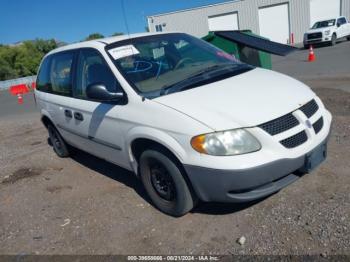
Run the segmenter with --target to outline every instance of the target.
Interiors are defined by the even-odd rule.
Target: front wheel
[[[196,198],[191,192],[184,178],[183,172],[179,166],[170,154],[160,148],[161,149],[150,149],[146,150],[141,154],[139,163],[141,179],[145,189],[156,207],[163,212],[172,216],[178,217],[183,215],[190,211],[195,206]]]
[[[331,40],[331,45],[334,46],[336,45],[337,38],[336,34],[333,34]]]
[[[350,36],[349,37],[348,35],[347,40],[350,41]]]

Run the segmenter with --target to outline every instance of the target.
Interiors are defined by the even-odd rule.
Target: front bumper
[[[329,136],[324,141],[308,153],[297,158],[293,159],[280,159],[267,164],[251,168],[239,170],[223,170],[200,167],[188,165],[184,165],[184,167],[197,195],[202,201],[209,202],[248,202],[268,196],[278,191],[299,179],[303,173],[307,157],[310,153],[318,148],[327,144]]]
[[[323,35],[319,38],[311,39],[307,39],[307,36],[306,39],[304,37],[304,45],[318,44],[325,43],[332,41],[332,35]]]

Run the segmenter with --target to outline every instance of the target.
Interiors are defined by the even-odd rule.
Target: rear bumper
[[[188,165],[184,165],[185,169],[197,195],[202,201],[211,202],[248,202],[268,196],[278,191],[294,182],[301,177],[292,172],[300,171],[304,168],[307,155],[318,147],[326,145],[329,136],[322,143],[308,153],[297,158],[293,159],[282,159],[263,165],[252,168],[240,170],[224,170],[212,169]]]

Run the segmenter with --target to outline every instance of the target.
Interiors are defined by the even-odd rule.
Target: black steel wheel
[[[145,189],[155,206],[164,213],[177,217],[184,215],[192,209],[196,202],[196,198],[193,193],[191,193],[189,186],[186,181],[182,170],[180,166],[168,152],[160,148],[158,149],[150,149],[146,150],[141,154],[139,162],[139,167],[141,179]]]
[[[68,145],[66,143],[61,136],[57,130],[53,125],[49,124],[47,128],[48,130],[50,140],[53,148],[56,154],[60,157],[68,157],[69,155]]]

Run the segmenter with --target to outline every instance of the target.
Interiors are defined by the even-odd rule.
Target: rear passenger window
[[[50,92],[51,88],[50,75],[50,57],[46,57],[42,63],[37,78],[36,86],[37,90],[44,92]]]
[[[86,87],[92,84],[99,83],[104,84],[109,92],[121,92],[122,90],[117,80],[107,64],[104,60],[100,53],[96,50],[92,49],[84,49],[80,51],[77,66],[77,75],[76,84],[74,90],[74,96],[80,98],[86,98]]]
[[[73,62],[74,54],[71,52],[67,53],[60,53],[52,56],[51,61],[51,68],[50,72],[51,88],[53,93],[65,95],[69,95],[71,94],[72,86],[72,82],[71,71]]]

